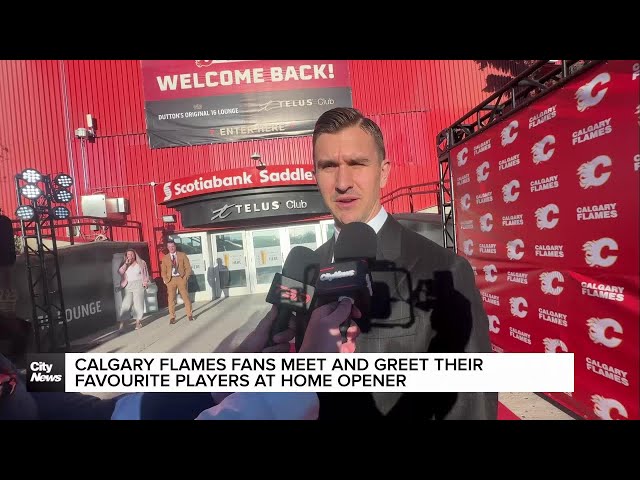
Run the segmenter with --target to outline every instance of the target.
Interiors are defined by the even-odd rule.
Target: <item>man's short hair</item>
[[[173,244],[176,245],[176,242],[173,240],[167,240],[166,243],[167,247],[169,244]]]
[[[356,108],[338,107],[323,113],[316,122],[313,134],[312,142],[315,162],[315,147],[317,139],[321,134],[335,134],[347,128],[357,126],[372,136],[375,142],[381,161],[385,159],[386,155],[383,135],[378,125],[372,120],[364,116]]]

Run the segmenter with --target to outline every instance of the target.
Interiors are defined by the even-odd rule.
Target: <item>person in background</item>
[[[148,268],[146,262],[138,256],[134,249],[128,249],[124,256],[123,262],[118,271],[121,276],[120,287],[125,290],[119,317],[121,319],[127,313],[133,308],[132,316],[136,321],[135,330],[141,329],[144,315],[145,290],[147,289],[150,279]],[[122,331],[124,327],[124,321],[120,320],[120,330]]]
[[[170,324],[176,324],[175,314],[176,296],[176,291],[178,291],[184,303],[187,316],[189,321],[193,321],[192,306],[187,287],[189,278],[192,273],[192,269],[188,257],[185,253],[177,251],[176,243],[170,240],[166,244],[168,252],[162,259],[161,264],[161,272],[162,278],[167,287],[168,297],[168,304],[170,316]]]

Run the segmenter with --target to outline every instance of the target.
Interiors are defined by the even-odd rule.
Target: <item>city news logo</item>
[[[27,356],[27,374],[26,383],[27,391],[34,392],[65,392],[65,359],[64,354],[32,354]]]
[[[598,92],[593,93],[597,86],[600,87],[607,84],[611,79],[609,72],[602,72],[595,77],[589,82],[580,87],[575,94],[575,98],[577,102],[577,111],[582,112],[598,104],[604,97],[609,87],[602,88],[598,88]]]
[[[172,197],[172,193],[171,186],[172,182],[166,182],[163,186],[163,191],[165,195],[163,201],[167,201],[168,200]]]

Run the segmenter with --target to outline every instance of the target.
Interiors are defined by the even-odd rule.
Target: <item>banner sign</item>
[[[494,350],[501,352],[571,352],[575,354],[575,392],[547,394],[587,419],[639,419],[639,235],[640,63],[636,61],[608,61],[586,71],[560,88],[453,149],[450,162],[454,183],[457,250],[472,264],[489,319]]]
[[[172,180],[155,186],[158,203],[162,204],[173,201],[208,194],[247,189],[295,185],[315,185],[316,181],[313,172],[313,166],[309,165],[290,166],[280,165],[266,167],[262,170],[250,167],[212,172],[199,174]]]
[[[333,107],[352,107],[348,62],[344,60],[314,61],[285,61],[149,60],[141,62],[143,79],[147,131],[151,148],[234,142],[247,140],[310,135],[319,116]]]
[[[214,226],[256,219],[295,215],[314,215],[329,214],[328,210],[319,191],[299,191],[295,191],[245,195],[199,201],[176,207],[180,212],[182,225],[188,228],[203,226]],[[280,252],[279,245],[275,250]]]

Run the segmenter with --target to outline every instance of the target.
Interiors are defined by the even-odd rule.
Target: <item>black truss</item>
[[[70,350],[66,316],[59,265],[56,237],[56,226],[52,211],[53,188],[51,177],[43,174],[38,186],[43,190],[43,195],[36,200],[30,200],[20,194],[20,187],[26,184],[20,175],[16,175],[15,180],[18,207],[24,205],[30,205],[36,212],[33,219],[20,221],[24,255],[32,307],[32,316],[37,352],[58,352]]]
[[[497,122],[504,119],[565,84],[571,78],[600,63],[605,60],[563,60],[552,63],[548,60],[540,60],[512,80],[499,90],[437,135],[436,140],[440,178],[440,209],[442,217],[443,244],[447,248],[456,249],[454,202],[454,191],[449,162],[451,149],[484,131]]]

